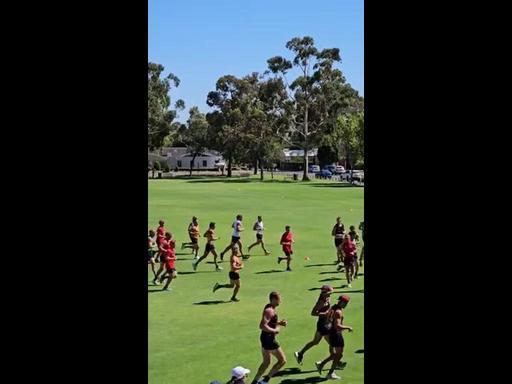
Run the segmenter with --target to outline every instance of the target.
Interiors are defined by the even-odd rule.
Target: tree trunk
[[[155,171],[156,170],[152,169],[152,177],[154,180],[155,176]]]
[[[231,154],[228,158],[228,164],[227,177],[232,177],[232,156]]]
[[[304,150],[304,158],[303,165],[304,167],[303,172],[303,176],[302,180],[304,181],[308,181],[310,180],[308,176],[308,106],[306,105],[304,116],[304,137],[305,141]]]
[[[194,161],[197,155],[198,154],[194,154],[192,159],[190,163],[190,172],[189,176],[192,176],[193,166]]]
[[[263,181],[264,179],[263,163],[261,159],[259,159],[260,171],[260,180]]]
[[[254,171],[253,169],[254,175],[257,175],[258,169],[258,160],[256,159],[253,164],[254,166]]]

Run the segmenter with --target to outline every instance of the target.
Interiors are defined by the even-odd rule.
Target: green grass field
[[[288,357],[283,375],[273,378],[271,383],[311,383],[320,381],[313,362],[328,356],[328,344],[324,341],[307,352],[302,366],[298,366],[292,354],[312,338],[315,332],[316,318],[309,316],[322,284],[329,284],[335,287],[334,299],[338,293],[347,292],[351,300],[345,311],[344,323],[354,328],[354,333],[344,333],[346,347],[343,360],[348,363],[345,369],[336,371],[344,383],[363,383],[364,339],[364,275],[354,282],[351,288],[341,288],[346,284],[345,275],[337,272],[333,263],[336,254],[330,232],[337,216],[342,216],[345,226],[358,225],[363,217],[363,188],[349,186],[336,182],[295,183],[291,182],[262,182],[245,179],[192,179],[188,180],[149,180],[148,227],[155,228],[162,217],[177,242],[177,268],[179,275],[171,284],[172,292],[161,292],[159,286],[152,286],[152,274],[148,265],[148,296],[149,384],[207,384],[213,380],[225,382],[229,379],[231,368],[241,365],[251,370],[250,381],[261,362],[261,357],[258,325],[270,291],[277,290],[282,294],[283,301],[277,310],[280,319],[288,319],[288,326],[276,337]],[[207,263],[213,259],[212,254],[200,264],[195,274],[192,268],[192,256],[187,250],[180,251],[181,242],[188,241],[187,227],[193,214],[198,217],[202,235],[211,221],[216,222],[217,234],[222,238],[215,243],[218,253],[228,245],[231,237],[231,224],[237,212],[243,214],[246,231],[241,234],[245,254],[248,245],[254,242],[255,236],[252,226],[258,215],[262,215],[265,226],[265,244],[272,254],[266,257],[260,246],[253,248],[241,274],[240,303],[230,303],[231,289],[224,289],[211,293],[215,282],[228,283],[229,262],[221,264],[225,271],[215,272],[213,264]],[[276,259],[281,253],[279,240],[286,224],[291,226],[295,241],[294,248],[293,272],[283,272],[286,263],[277,264]],[[203,237],[200,242],[200,256],[204,250],[205,241]],[[364,274],[364,266],[359,272]]]

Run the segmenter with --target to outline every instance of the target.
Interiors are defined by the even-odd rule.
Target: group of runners
[[[326,340],[329,346],[329,354],[324,360],[315,362],[316,368],[321,376],[325,364],[332,362],[326,378],[335,380],[341,378],[334,373],[336,368],[344,366],[341,362],[344,346],[343,331],[352,332],[352,327],[343,324],[343,311],[351,299],[345,295],[339,296],[335,303],[331,306],[330,297],[334,290],[330,285],[323,285],[320,295],[311,312],[312,316],[318,317],[315,335],[300,351],[294,352],[297,363],[301,365],[308,350],[321,342],[322,338]],[[281,328],[287,326],[287,320],[278,320],[276,309],[281,303],[281,295],[277,292],[270,292],[269,302],[265,305],[260,323],[260,340],[263,360],[250,384],[267,384],[286,363],[286,356],[276,340]],[[169,285],[177,275],[175,266],[176,256],[176,243],[170,231],[166,230],[164,221],[160,219],[157,231],[149,230],[148,237],[148,261],[154,275],[153,284],[159,285],[166,281],[163,290],[170,290]],[[349,288],[358,274],[359,267],[363,265],[364,246],[358,259],[357,244],[360,238],[354,226],[349,226],[349,232],[346,232],[341,217],[338,217],[331,233],[334,238],[337,258],[335,262],[338,266],[338,271],[345,271]],[[231,301],[238,302],[237,295],[240,289],[240,271],[244,266],[243,260],[250,258],[249,254],[244,254],[240,235],[244,231],[242,214],[238,214],[232,225],[233,232],[230,243],[220,254],[221,262],[227,252],[231,251],[230,259],[229,284],[214,283],[213,292],[223,288],[233,288]],[[200,232],[198,218],[194,216],[188,227],[190,242],[182,243],[181,249],[191,249],[195,256],[192,267],[195,272],[200,264],[211,252],[214,257],[215,271],[222,271],[215,246],[215,241],[220,240],[215,231],[215,223],[211,222],[203,236],[207,239],[203,255],[198,257]],[[283,255],[277,258],[277,264],[287,260],[286,270],[291,271],[293,235],[288,224],[280,239]],[[266,255],[270,255],[263,241],[264,227],[262,216],[258,217],[252,228],[256,233],[256,241],[248,247],[248,252],[257,245],[261,246]],[[272,356],[278,361],[265,373],[270,365]],[[364,242],[364,221],[359,226]],[[238,378],[242,383],[244,378]]]

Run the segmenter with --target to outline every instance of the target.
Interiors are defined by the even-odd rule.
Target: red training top
[[[157,245],[160,245],[160,243],[165,237],[165,233],[166,231],[164,227],[163,226],[159,226],[157,229],[156,240]]]
[[[350,256],[354,256],[356,249],[355,243],[349,239],[348,239],[343,243],[342,247],[344,254]]]
[[[282,235],[280,243],[291,243],[289,244],[283,244],[282,247],[283,251],[286,252],[290,252],[292,251],[292,247],[291,244],[293,235],[291,231],[290,232],[286,232]]]
[[[166,249],[166,267],[174,269],[175,267],[175,262],[176,258],[175,253],[175,240],[171,239],[168,243]]]

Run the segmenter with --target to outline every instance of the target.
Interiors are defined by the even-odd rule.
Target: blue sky
[[[188,109],[196,104],[203,113],[211,110],[206,104],[207,93],[215,88],[216,79],[224,75],[243,76],[252,72],[263,72],[266,68],[266,59],[278,55],[290,58],[292,53],[285,48],[286,42],[296,36],[312,36],[318,49],[336,47],[340,48],[342,63],[340,67],[349,83],[364,96],[364,0],[317,0],[313,1],[293,0],[148,0],[148,61],[163,64],[166,74],[171,71],[181,79],[181,85],[170,93],[173,102],[180,98],[186,102],[186,110],[181,112],[178,120],[185,121],[188,115]]]

